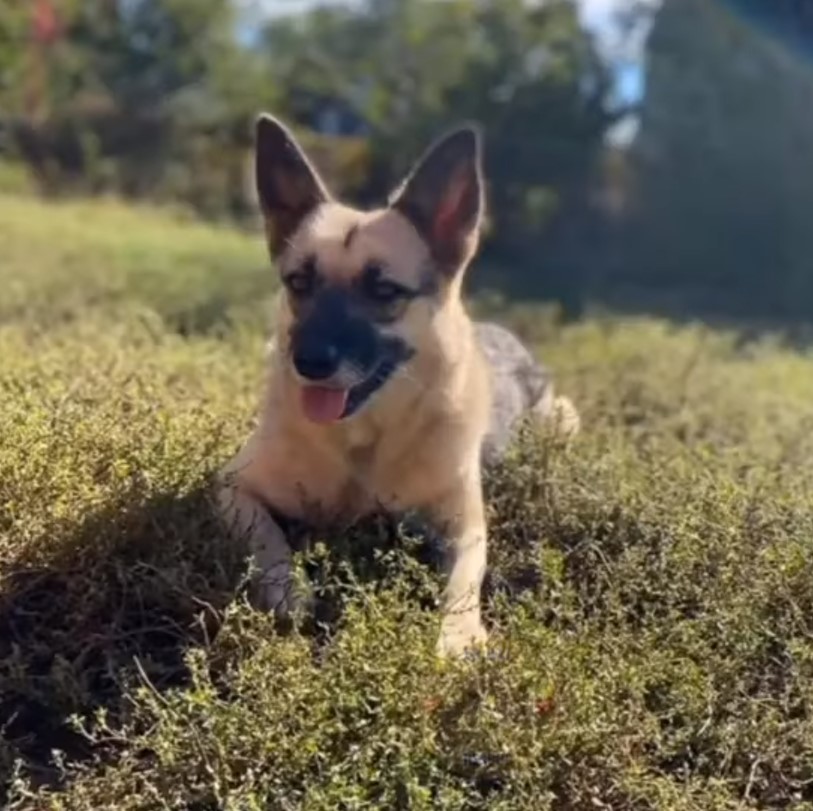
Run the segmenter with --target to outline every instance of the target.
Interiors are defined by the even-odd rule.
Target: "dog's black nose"
[[[293,353],[293,363],[298,373],[303,377],[310,380],[324,380],[335,374],[339,367],[341,361],[341,357],[337,347],[329,343],[322,343],[316,347],[301,346],[296,348]]]

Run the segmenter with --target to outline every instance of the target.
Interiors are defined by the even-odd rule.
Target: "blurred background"
[[[180,205],[202,218],[257,228],[251,176],[252,123],[257,111],[268,110],[291,122],[333,186],[359,204],[379,203],[431,138],[460,119],[476,119],[485,126],[491,214],[487,240],[472,280],[475,289],[497,289],[512,299],[554,301],[570,317],[592,308],[714,321],[799,322],[813,316],[813,228],[808,222],[813,206],[813,3],[800,0],[347,0],[0,0],[0,192],[60,197],[111,194],[144,202]]]

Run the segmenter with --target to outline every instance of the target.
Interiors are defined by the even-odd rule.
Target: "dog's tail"
[[[566,439],[570,439],[579,433],[581,429],[581,417],[576,407],[570,398],[555,394],[552,384],[533,408],[533,412],[540,425],[545,429],[552,430],[554,434]]]

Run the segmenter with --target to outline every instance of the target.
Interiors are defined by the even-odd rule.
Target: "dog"
[[[486,640],[479,595],[486,567],[487,535],[480,470],[503,455],[521,418],[530,414],[569,436],[578,430],[579,416],[569,399],[555,397],[548,373],[513,334],[493,324],[475,324],[468,315],[461,296],[464,273],[476,251],[484,208],[481,134],[475,125],[462,125],[433,144],[382,209],[360,211],[335,200],[285,124],[264,113],[256,122],[256,180],[270,255],[282,281],[268,361],[267,385],[258,426],[242,449],[221,472],[218,499],[220,513],[230,533],[247,537],[253,560],[250,600],[254,606],[286,616],[297,602],[286,530],[289,521],[351,521],[382,509],[396,513],[421,511],[445,539],[446,577],[437,650],[441,656],[456,655]]]

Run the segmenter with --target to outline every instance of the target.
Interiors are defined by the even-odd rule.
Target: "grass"
[[[180,213],[129,207],[112,199],[104,203],[81,201],[48,205],[32,196],[0,195],[0,243],[3,253],[0,274],[3,295],[0,301],[0,321],[12,320],[45,323],[85,316],[86,310],[123,306],[147,308],[159,315],[169,328],[183,333],[211,332],[236,324],[252,323],[267,299],[271,277],[261,239],[252,240],[221,227],[185,222]]]
[[[242,593],[243,551],[224,543],[212,518],[207,489],[211,474],[236,448],[252,423],[261,373],[262,313],[272,283],[257,240],[113,203],[50,204],[0,196],[3,296],[0,312],[0,770],[9,810],[276,809],[692,809],[813,809],[813,432],[813,357],[770,340],[742,342],[737,335],[646,320],[597,319],[536,333],[534,313],[513,313],[584,411],[585,433],[570,450],[529,434],[486,482],[492,543],[487,615],[493,634],[490,655],[444,666],[434,658],[438,578],[427,546],[396,521],[377,516],[343,537],[319,537],[305,561],[319,596],[316,620],[289,634],[247,608]]]

